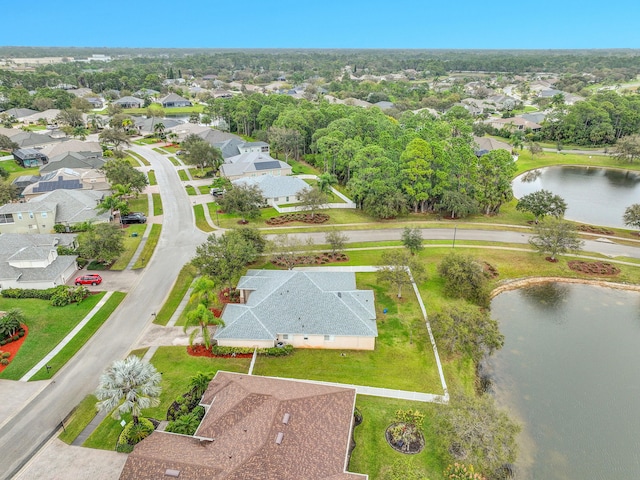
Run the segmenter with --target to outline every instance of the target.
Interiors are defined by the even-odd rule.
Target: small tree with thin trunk
[[[403,245],[414,255],[420,251],[423,247],[422,242],[423,240],[421,231],[419,228],[415,228],[405,227],[403,231],[402,238]]]
[[[640,204],[634,204],[628,207],[627,207],[625,211],[623,216],[623,220],[627,226],[631,226],[636,228],[640,228]]]
[[[407,251],[394,249],[385,252],[381,257],[382,265],[378,268],[377,277],[379,282],[393,285],[398,288],[397,299],[402,298],[402,288],[406,285],[411,284],[411,279],[407,270],[409,268],[415,281],[419,281],[423,279],[424,275],[424,268],[420,262]]]
[[[299,201],[302,209],[311,213],[311,217],[314,218],[316,211],[320,209],[328,203],[328,197],[317,185],[312,187],[303,189],[298,195]]]
[[[154,407],[160,404],[159,398],[161,391],[161,377],[154,366],[133,354],[125,359],[116,361],[100,376],[100,382],[95,394],[99,401],[95,404],[98,410],[108,412],[113,411],[112,417],[119,420],[122,414],[131,412],[134,424],[138,424],[142,409]]]
[[[547,218],[534,226],[534,235],[528,242],[541,253],[549,253],[551,261],[556,261],[556,255],[572,251],[576,252],[582,249],[584,242],[579,239],[578,233],[571,223],[555,218]]]
[[[335,256],[343,251],[347,242],[348,242],[349,238],[346,234],[336,229],[334,229],[326,232],[325,237],[326,242],[329,244],[332,256],[336,257]]]

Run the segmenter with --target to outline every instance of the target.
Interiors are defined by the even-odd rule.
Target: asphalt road
[[[162,193],[164,215],[163,230],[154,256],[125,299],[109,320],[82,349],[54,378],[23,410],[0,428],[0,479],[10,478],[13,474],[59,426],[61,421],[82,398],[96,389],[100,373],[114,360],[124,357],[152,319],[151,314],[160,308],[182,266],[192,258],[196,247],[206,239],[206,235],[195,228],[191,204],[174,168],[167,158],[145,147],[133,147],[134,151],[144,155],[152,164]]]
[[[151,314],[159,310],[181,268],[194,255],[196,246],[205,241],[207,235],[195,228],[191,202],[173,166],[166,157],[146,147],[133,146],[133,150],[145,156],[154,168],[162,196],[164,213],[162,234],[155,253],[148,265],[138,276],[128,295],[109,320],[48,385],[27,404],[20,413],[0,427],[0,479],[10,478],[38,449],[59,426],[61,421],[82,398],[95,390],[100,373],[114,360],[125,356],[152,320]],[[473,240],[503,243],[527,244],[530,234],[506,231],[440,228],[423,230],[423,239],[453,240],[455,231],[456,241]],[[640,248],[590,240],[585,245],[585,252],[597,252],[605,255],[640,258]],[[368,242],[401,239],[402,229],[344,231],[352,242]],[[316,243],[325,243],[324,233],[296,233],[302,239],[313,238]],[[7,400],[0,391],[0,403]]]

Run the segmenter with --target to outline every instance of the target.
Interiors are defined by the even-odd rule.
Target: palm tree
[[[162,122],[158,122],[153,125],[154,134],[155,133],[160,139],[164,140],[166,138],[165,131],[165,126]]]
[[[100,376],[100,383],[94,394],[100,401],[95,404],[99,411],[113,411],[112,417],[120,420],[121,414],[131,412],[134,424],[138,425],[138,420],[142,409],[158,406],[160,402],[159,397],[161,390],[160,384],[161,376],[153,366],[133,354],[125,359],[116,361]]]
[[[204,275],[197,278],[193,284],[192,291],[190,298],[190,303],[201,303],[207,308],[211,307],[216,298],[214,288],[215,290],[215,281],[209,275]]]
[[[199,303],[196,308],[188,313],[183,330],[186,332],[188,327],[199,326],[200,330],[196,329],[198,328],[193,329],[189,337],[189,343],[191,346],[198,333],[201,333],[205,347],[209,348],[211,345],[211,339],[208,327],[210,325],[224,325],[223,319],[216,318],[212,312],[203,303]]]

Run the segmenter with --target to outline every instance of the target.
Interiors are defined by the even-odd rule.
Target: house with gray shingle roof
[[[225,325],[217,329],[214,337],[220,346],[272,347],[279,342],[290,344],[298,348],[373,350],[375,346],[375,339],[378,335],[373,290],[357,290],[354,272],[256,270],[251,269],[238,282],[237,288],[240,292],[240,304],[226,304],[222,317]]]
[[[304,189],[310,188],[310,185],[300,178],[293,176],[284,176],[262,175],[264,176],[242,178],[232,181],[232,185],[257,185],[260,189],[265,200],[268,205],[287,204],[296,203],[299,201],[298,196]]]
[[[41,147],[67,141],[67,138],[55,138],[50,135],[24,131],[20,129],[0,127],[0,134],[7,136],[10,140],[18,145],[18,148],[28,148]]]
[[[165,478],[177,478],[184,480],[366,480],[368,475],[347,472],[353,428],[356,391],[352,388],[218,371],[200,401],[206,412],[194,436],[176,434],[157,430],[139,443],[129,455],[120,476],[120,480],[155,480]]]
[[[48,164],[40,168],[39,174],[43,175],[62,168],[83,169],[101,169],[106,162],[106,159],[99,154],[94,152],[71,152],[65,152],[50,158]]]
[[[175,93],[171,93],[158,101],[165,108],[171,108],[192,106],[192,102],[185,98]]]
[[[220,175],[231,180],[246,177],[255,177],[263,175],[284,176],[293,174],[291,166],[282,161],[274,159],[269,155],[265,153],[255,152],[249,152],[225,159],[225,163],[220,166]]]
[[[123,108],[142,108],[145,102],[141,99],[136,97],[130,96],[126,96],[112,102],[114,104],[119,105]]]
[[[76,234],[42,234],[30,235],[24,234],[2,233],[0,237],[0,290],[10,288],[24,288],[45,289],[65,284],[77,269],[76,261],[77,255],[58,255],[57,246],[77,247]]]
[[[9,203],[0,207],[0,233],[9,233],[48,234],[52,232],[55,224],[60,224],[68,226],[88,221],[98,223],[109,221],[110,213],[106,212],[99,214],[95,208],[105,195],[103,191],[89,190],[55,190],[44,194],[23,203]]]

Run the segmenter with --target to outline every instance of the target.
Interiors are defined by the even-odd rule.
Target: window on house
[[[289,340],[289,334],[283,334],[282,336],[282,340]]]
[[[47,212],[42,212],[41,215],[42,218],[47,218]]]
[[[324,341],[328,341],[331,342],[335,340],[335,337],[332,335],[324,335]]]
[[[308,340],[308,336],[305,335],[303,338],[305,341]]]
[[[38,228],[36,224],[30,224],[29,227],[29,229],[36,229]]]
[[[34,216],[33,212],[29,212],[29,218],[32,219],[34,218]]]
[[[22,220],[23,216],[22,217],[22,213],[17,213],[17,216],[19,220]]]
[[[13,223],[14,223],[14,221],[13,214],[0,214],[0,224]]]
[[[285,201],[288,202],[289,202],[289,197],[287,196]]]

